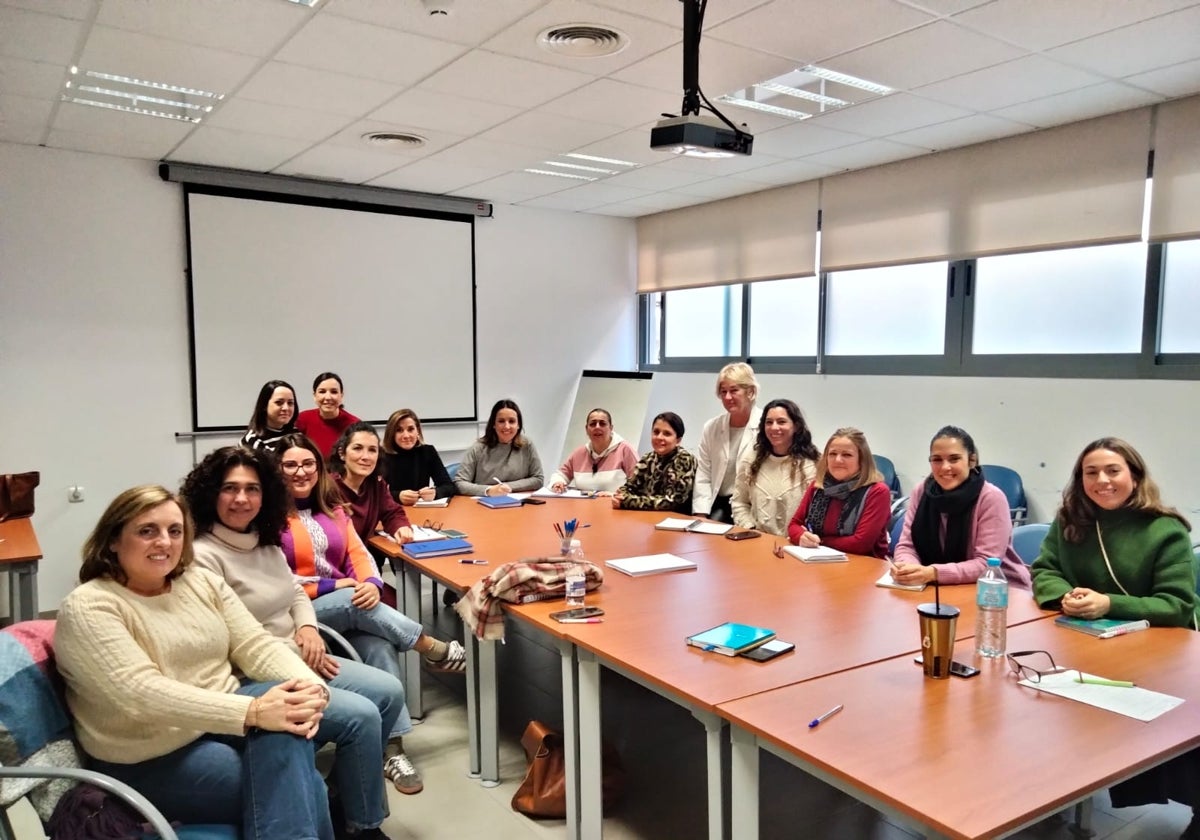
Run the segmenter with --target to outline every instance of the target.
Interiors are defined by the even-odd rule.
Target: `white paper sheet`
[[[1143,721],[1150,721],[1183,703],[1184,699],[1137,687],[1118,687],[1079,682],[1080,670],[1068,669],[1059,673],[1043,674],[1038,684],[1027,680],[1019,681],[1021,685],[1087,704]],[[1084,678],[1108,679],[1083,672]]]

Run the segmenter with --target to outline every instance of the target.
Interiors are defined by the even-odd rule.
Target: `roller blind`
[[[822,270],[831,270],[958,258],[1008,252],[1136,240],[1140,235],[1150,128],[1149,109],[1141,109],[826,178],[822,190]]]
[[[806,182],[638,218],[637,226],[638,248],[638,292],[647,292],[766,279],[810,276],[815,273],[816,230],[818,182]]]
[[[1156,120],[1154,182],[1150,219],[1150,235],[1154,240],[1200,236],[1200,132],[1200,95],[1159,106]]]

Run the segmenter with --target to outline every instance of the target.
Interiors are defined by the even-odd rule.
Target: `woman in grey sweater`
[[[544,479],[542,464],[535,447],[523,434],[523,419],[519,408],[513,400],[500,399],[492,408],[484,435],[464,453],[454,480],[459,493],[467,496],[502,495],[514,492],[534,491],[542,487]]]

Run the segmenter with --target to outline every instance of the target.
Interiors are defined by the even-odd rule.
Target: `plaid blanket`
[[[8,767],[31,765],[78,767],[83,766],[73,741],[72,724],[62,699],[60,679],[54,666],[53,655],[54,622],[38,620],[18,623],[0,631],[0,765]],[[71,780],[7,779],[0,779],[0,808],[6,808],[27,794],[43,822],[48,821],[62,795],[77,783]]]
[[[565,575],[575,563],[544,558],[512,562],[501,565],[470,587],[456,605],[456,610],[473,633],[481,640],[504,640],[504,629],[502,603],[522,604],[540,600],[565,597]],[[603,571],[599,566],[585,561],[587,591],[595,590],[603,583]]]

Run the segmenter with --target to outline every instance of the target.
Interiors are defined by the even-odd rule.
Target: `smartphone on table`
[[[728,532],[724,535],[726,539],[736,541],[751,539],[760,537],[761,535],[760,531],[750,530],[744,530],[735,532],[732,531]]]
[[[574,621],[602,616],[605,611],[599,607],[579,607],[551,613],[550,618],[557,621]]]

